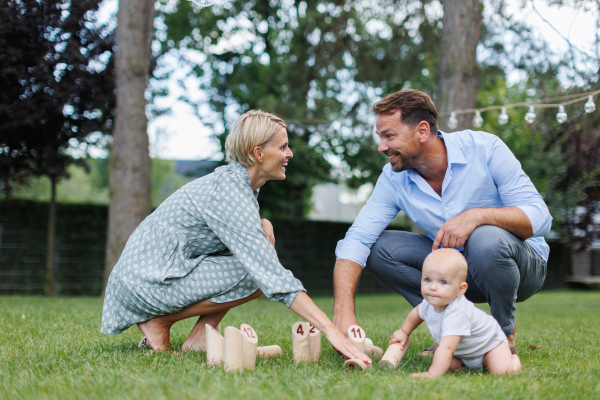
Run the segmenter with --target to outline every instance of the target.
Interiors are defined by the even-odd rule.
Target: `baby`
[[[467,289],[467,262],[461,253],[456,250],[443,248],[435,251],[426,257],[422,269],[421,292],[424,300],[410,312],[400,329],[394,332],[388,344],[399,343],[403,347],[411,334],[424,320],[438,347],[434,354],[432,365],[427,372],[415,373],[411,377],[427,377],[432,378],[442,376],[449,370],[456,370],[461,368],[480,369],[483,364],[491,373],[499,375],[519,373],[523,370],[519,357],[511,354],[506,336],[495,319],[478,308],[464,296]]]

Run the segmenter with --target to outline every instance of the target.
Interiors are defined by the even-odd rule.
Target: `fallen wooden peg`
[[[344,364],[344,368],[349,371],[358,371],[356,370],[364,371],[371,367],[371,364],[367,364],[361,360],[359,359],[348,359],[350,360],[346,360]]]
[[[384,352],[380,347],[376,346],[372,346],[367,354],[370,357],[376,356],[378,357],[382,357],[384,354]]]
[[[403,349],[401,347],[399,343],[394,343],[388,347],[379,364],[379,368],[390,369],[395,370],[405,355],[412,342],[409,337]]]
[[[257,347],[257,356],[265,358],[269,358],[280,357],[282,356],[282,350],[280,346],[278,345],[269,345],[267,346],[263,346]]]

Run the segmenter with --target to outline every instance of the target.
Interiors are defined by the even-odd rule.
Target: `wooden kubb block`
[[[356,325],[351,325],[348,329],[347,336],[354,346],[361,352],[365,352],[365,332],[360,326]],[[371,366],[365,363],[359,359],[348,359],[344,364],[344,368],[351,371],[358,370],[364,371]]]
[[[375,356],[380,357],[384,354],[383,350],[379,347],[374,345],[371,339],[367,338],[365,338],[365,346],[364,353],[371,357]]]
[[[310,324],[306,322],[298,321],[292,327],[292,336],[293,358],[296,363],[307,362],[314,362],[318,361],[321,349],[321,335],[320,331]]]
[[[390,369],[396,369],[401,361],[405,355],[412,342],[409,337],[403,349],[402,350],[399,343],[395,343],[389,346],[382,358],[379,364],[379,368]]]
[[[207,324],[205,325],[206,337],[207,361],[208,365],[217,365],[222,363],[224,359],[224,350],[225,340],[223,336],[214,328],[211,325]]]
[[[248,324],[242,324],[240,329],[229,326],[225,328],[224,333],[224,358],[223,356],[224,367],[226,371],[239,371],[245,369],[254,369],[256,361],[258,338],[255,331]]]

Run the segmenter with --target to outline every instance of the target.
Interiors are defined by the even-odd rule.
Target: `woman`
[[[286,176],[286,167],[293,154],[289,147],[285,122],[275,115],[254,110],[240,116],[225,143],[229,165],[217,168],[214,172],[185,185],[167,199],[139,225],[130,238],[110,277],[105,296],[101,332],[108,334],[119,334],[135,323],[143,333],[149,345],[155,350],[169,349],[169,329],[175,322],[198,315],[198,320],[183,345],[183,350],[205,350],[205,323],[215,327],[230,309],[265,294],[270,300],[283,302],[291,310],[320,330],[335,349],[348,358],[358,358],[370,363],[368,357],[356,350],[347,338],[339,332],[324,313],[309,298],[300,282],[280,264],[275,250],[272,226],[267,220],[261,220],[257,201],[258,189],[269,180],[283,180]]]

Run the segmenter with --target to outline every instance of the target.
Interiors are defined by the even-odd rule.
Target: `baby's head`
[[[427,256],[423,264],[421,286],[421,292],[424,298],[431,304],[435,306],[438,312],[442,310],[455,299],[465,293],[467,289],[466,276],[467,278],[467,263],[464,257],[458,250],[443,248],[434,251]]]

